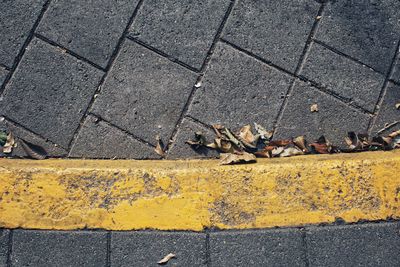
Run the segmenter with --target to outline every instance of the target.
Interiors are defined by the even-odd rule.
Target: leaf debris
[[[157,262],[158,264],[163,265],[161,264],[166,264],[169,260],[176,257],[176,255],[172,253],[168,253],[170,254],[167,254],[164,258]]]

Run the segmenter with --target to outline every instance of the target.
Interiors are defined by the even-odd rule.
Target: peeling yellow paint
[[[400,218],[400,151],[385,152],[369,152],[357,154],[320,155],[277,159],[260,160],[255,164],[220,166],[216,160],[166,161],[134,161],[80,160],[49,160],[39,161],[0,159],[0,227],[13,228],[64,229],[99,228],[114,230],[125,230],[149,228],[165,230],[202,230],[206,227],[230,229],[261,228],[279,226],[295,226],[307,224],[328,223],[340,218],[347,222]]]

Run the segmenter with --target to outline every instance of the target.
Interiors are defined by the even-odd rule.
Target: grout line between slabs
[[[300,73],[304,65],[305,61],[310,49],[314,35],[315,35],[319,24],[321,19],[319,19],[323,14],[324,9],[326,5],[326,3],[322,3],[319,9],[308,37],[301,56],[296,67],[296,69],[294,75],[297,77]],[[278,125],[283,116],[284,111],[288,103],[288,99],[293,91],[296,80],[295,77],[291,82],[284,99],[282,104],[275,119],[275,121],[273,127],[273,133],[275,134]]]
[[[8,238],[8,249],[7,254],[6,265],[7,267],[11,267],[12,265],[11,261],[13,246],[13,230],[10,230]]]
[[[106,265],[107,267],[111,267],[111,231],[107,231],[106,238],[107,245],[106,252]]]
[[[342,52],[330,46],[323,42],[316,39],[313,39],[312,41],[317,44],[323,47],[340,56],[350,60],[359,65],[366,67],[370,69],[376,73],[381,75],[385,75],[385,74],[377,70],[371,66],[364,63],[357,59]]]
[[[383,103],[390,80],[390,78],[394,72],[397,58],[399,56],[400,52],[400,38],[397,43],[396,49],[392,59],[391,64],[388,71],[387,72],[384,83],[383,84],[381,89],[380,94],[376,103],[375,108],[373,113],[374,115],[370,120],[368,126],[367,131],[370,135],[372,129],[376,122],[377,116],[379,114],[380,108]]]
[[[305,265],[306,267],[310,266],[310,263],[308,255],[308,251],[307,236],[307,230],[306,228],[302,228],[300,229],[302,237],[302,242],[304,257]]]
[[[44,4],[39,15],[30,31],[21,48],[18,54],[14,60],[13,65],[9,70],[9,72],[0,88],[0,97],[4,92],[5,88],[8,83],[19,65],[22,58],[25,53],[27,47],[33,38],[34,36],[35,31],[48,8],[50,4],[51,0],[47,0]]]
[[[220,39],[223,31],[225,27],[227,21],[234,7],[236,0],[231,0],[231,1],[214,38],[211,46],[204,61],[200,70],[200,73],[198,77],[194,86],[193,86],[188,98],[183,108],[179,118],[177,122],[171,135],[165,150],[165,153],[168,154],[169,150],[172,146],[173,142],[175,141],[178,130],[191,104],[195,94],[197,87],[196,85],[202,81],[205,71],[211,60],[213,54],[216,48],[216,44]]]
[[[48,44],[59,49],[68,54],[78,59],[79,60],[88,64],[95,68],[100,70],[104,72],[106,71],[104,68],[97,64],[83,57],[63,46],[57,43],[38,33],[35,33],[34,36],[39,39]]]
[[[99,84],[96,90],[93,94],[91,99],[85,111],[85,112],[80,121],[80,124],[74,132],[74,134],[69,143],[67,151],[69,155],[75,142],[79,132],[83,126],[84,123],[89,114],[90,111],[95,101],[97,95],[100,91],[103,85],[105,80],[108,75],[115,60],[123,44],[131,26],[133,23],[136,16],[142,5],[144,0],[139,0],[139,1],[134,10],[123,32],[123,33],[119,39],[115,48],[105,69],[105,73],[100,80]]]
[[[161,56],[176,64],[177,64],[187,69],[192,72],[196,73],[197,75],[199,72],[200,71],[196,69],[181,61],[176,58],[173,57],[142,41],[138,39],[128,35],[126,38],[131,41],[144,47]]]

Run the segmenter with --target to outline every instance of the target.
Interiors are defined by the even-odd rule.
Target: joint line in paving
[[[107,240],[106,257],[106,265],[107,267],[111,267],[111,231],[108,231],[106,235]]]
[[[29,129],[15,121],[7,117],[2,115],[5,121],[11,124],[13,124],[14,127],[19,128],[20,128],[25,131],[31,134],[36,136],[37,138],[42,139],[42,140],[51,144],[64,150],[67,152],[66,148],[61,145],[58,144],[52,141]]]
[[[224,16],[215,36],[205,59],[203,63],[201,68],[200,73],[196,81],[196,84],[201,82],[203,78],[205,71],[211,60],[213,54],[215,50],[217,43],[221,37],[223,30],[236,2],[236,0],[231,0],[231,1]],[[166,152],[167,154],[173,142],[175,141],[178,130],[191,104],[195,94],[196,90],[196,85],[194,85],[184,106],[177,122],[175,125],[174,130],[171,135],[166,148]]]
[[[206,250],[205,253],[206,255],[205,254],[206,260],[206,265],[207,267],[211,267],[211,259],[210,242],[210,233],[208,229],[205,230],[206,233],[205,244],[206,242],[205,246]]]
[[[200,126],[207,128],[211,130],[213,130],[213,129],[212,125],[210,125],[201,121],[196,118],[193,117],[189,115],[185,115],[185,118],[196,124],[198,124]]]
[[[305,263],[304,261],[306,267],[309,267],[310,265],[308,254],[307,236],[307,232],[306,228],[301,228],[300,231],[301,231],[302,239],[302,244],[304,256],[303,255]]]
[[[277,65],[276,65],[270,61],[260,57],[255,54],[236,45],[222,38],[221,37],[220,41],[225,44],[247,55],[262,63],[263,63],[274,69],[282,72],[294,77],[295,75],[294,73],[283,68]]]
[[[112,65],[118,54],[127,35],[129,31],[129,29],[133,23],[136,16],[143,3],[143,0],[139,0],[138,4],[136,5],[135,9],[132,14],[115,48],[106,67],[104,75],[100,79],[98,86],[91,99],[80,121],[79,126],[75,130],[73,136],[70,141],[68,145],[68,153],[70,153],[72,147],[76,140],[77,136],[83,125],[95,101],[96,97],[95,97],[100,91],[107,76],[110,71]]]
[[[383,103],[384,97],[386,93],[390,80],[390,78],[394,72],[395,68],[396,59],[400,54],[400,38],[397,43],[396,49],[394,54],[389,68],[386,75],[385,80],[382,86],[377,102],[375,106],[374,113],[373,111],[374,116],[370,119],[368,127],[368,133],[371,133],[373,127],[376,121],[380,108]]]
[[[131,41],[132,41],[144,47],[161,56],[172,62],[181,66],[187,69],[192,72],[196,73],[197,75],[199,72],[200,71],[196,69],[181,61],[176,58],[171,56],[144,42],[138,39],[128,35],[126,38]]]
[[[322,3],[319,9],[316,17],[313,24],[308,37],[302,53],[299,60],[294,73],[296,77],[298,77],[302,69],[310,49],[313,38],[317,30],[320,20],[321,19],[317,19],[322,16],[326,3]],[[288,103],[288,100],[290,96],[293,91],[296,79],[293,79],[290,83],[289,87],[285,96],[282,104],[275,119],[274,125],[273,128],[273,133],[275,133],[277,127],[283,115],[285,109]]]
[[[334,48],[323,42],[316,39],[313,39],[313,42],[318,44],[329,50],[334,53],[339,55],[352,61],[358,64],[368,68],[377,73],[382,75],[386,75],[385,74],[377,70],[373,67],[364,63],[357,59],[342,52]]]
[[[19,64],[25,52],[27,47],[33,38],[34,34],[35,31],[48,8],[50,4],[51,0],[47,0],[44,4],[40,13],[23,44],[17,56],[14,60],[13,65],[9,70],[9,72],[4,81],[2,85],[0,85],[0,95],[2,95],[6,86],[13,75]]]
[[[11,267],[12,265],[11,260],[12,252],[13,236],[13,230],[10,230],[7,243],[7,252],[6,265],[7,267]]]
[[[81,56],[65,47],[57,43],[38,33],[35,33],[34,36],[39,39],[45,42],[50,45],[55,47],[61,51],[59,52],[64,52],[78,59],[79,60],[88,64],[95,68],[96,68],[104,72],[106,71],[104,68],[89,60]]]

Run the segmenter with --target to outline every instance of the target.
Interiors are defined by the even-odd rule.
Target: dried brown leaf
[[[273,133],[271,131],[267,131],[265,128],[260,125],[256,123],[254,123],[255,129],[258,134],[262,139],[266,140],[270,140],[272,137]]]
[[[398,137],[396,136],[400,135],[400,130],[396,130],[398,131],[395,131],[389,134],[388,137],[393,138]]]
[[[314,104],[310,106],[310,111],[313,112],[318,112],[319,111],[318,106],[318,104]]]
[[[309,145],[313,148],[314,152],[321,154],[328,154],[330,153],[328,145],[325,143],[319,144],[321,143],[312,143]]]
[[[274,140],[269,142],[268,145],[271,146],[286,146],[292,143],[292,140],[288,139],[283,139],[281,140]]]
[[[28,142],[22,139],[19,139],[19,141],[22,147],[28,156],[34,159],[41,160],[45,159],[47,157],[47,153],[44,148],[41,147]]]
[[[14,136],[11,131],[7,136],[6,142],[3,147],[3,153],[8,154],[10,154],[12,151],[15,146],[16,148],[16,144]]]
[[[276,157],[280,155],[284,150],[284,147],[274,147],[271,151],[271,153],[272,157]]]
[[[170,254],[167,254],[164,258],[157,262],[158,264],[163,265],[161,264],[166,264],[169,260],[176,257],[176,255],[172,253],[168,253]]]
[[[252,154],[245,152],[243,152],[239,154],[229,153],[221,153],[220,156],[220,164],[223,165],[236,164],[245,163],[256,162],[256,156]]]
[[[400,109],[400,103],[396,103],[395,105],[396,109]]]
[[[271,158],[271,156],[272,156],[270,152],[266,150],[262,150],[264,151],[258,151],[253,154],[257,157],[266,158]]]
[[[254,142],[255,141],[255,137],[252,132],[251,130],[251,126],[250,125],[246,125],[242,127],[239,132],[239,136],[242,142],[243,141],[247,143],[251,143],[250,144]]]
[[[304,152],[306,153],[308,152],[307,143],[304,136],[299,136],[295,138],[292,141],[294,144]]]
[[[160,137],[157,134],[156,138],[157,144],[156,143],[156,148],[154,150],[156,153],[162,157],[165,157],[164,145]]]
[[[285,147],[283,151],[279,154],[279,157],[287,157],[300,155],[304,155],[304,153],[301,149],[297,147],[292,145],[293,146],[288,145],[290,146]]]

